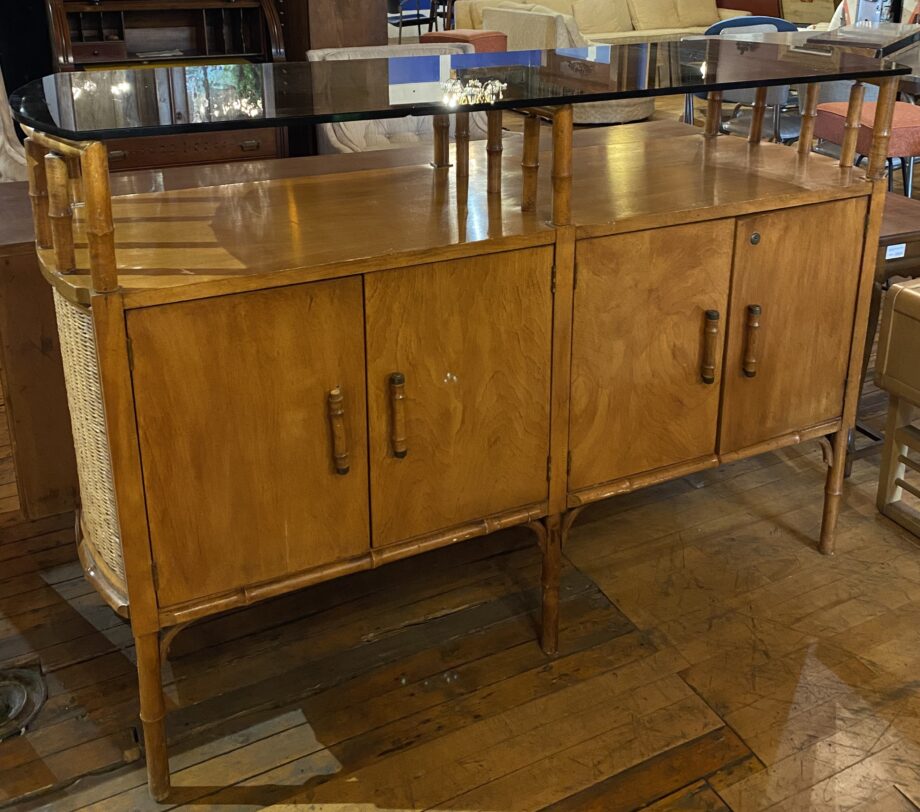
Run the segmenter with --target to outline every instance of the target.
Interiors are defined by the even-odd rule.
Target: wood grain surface
[[[851,200],[742,218],[737,223],[735,270],[730,306],[719,451],[728,452],[840,416],[855,314],[858,273],[862,257],[862,235],[867,209],[865,200]],[[746,377],[742,368],[746,339],[747,308],[751,305],[761,306],[756,377]],[[751,239],[760,234],[756,245]]]
[[[570,491],[715,453],[720,387],[704,383],[701,376],[707,309],[726,313],[732,257],[733,221],[712,222],[578,241],[576,252],[577,283],[574,308],[570,434],[571,454]],[[717,341],[715,380],[721,381],[723,332]]]
[[[176,604],[358,554],[368,548],[367,467],[361,284],[356,278],[138,311],[127,320],[135,359],[134,375],[138,422],[154,559],[158,569],[160,606]],[[342,389],[351,468],[346,476],[336,475],[326,396],[336,386]]]
[[[540,248],[372,274],[366,276],[368,412],[370,431],[371,501],[374,545],[384,545],[480,517],[547,500],[552,311],[552,248]],[[404,375],[407,456],[398,459],[392,451],[390,376],[395,372]]]

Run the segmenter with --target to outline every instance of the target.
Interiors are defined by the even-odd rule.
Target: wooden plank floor
[[[129,628],[102,604],[79,574],[70,527],[58,520],[0,533],[0,664],[42,662],[51,697],[29,731],[0,745],[0,803],[18,808],[129,810],[167,809],[458,810],[591,810],[918,809],[920,791],[920,546],[872,507],[878,454],[857,461],[841,518],[839,555],[828,560],[815,552],[824,472],[816,445],[746,461],[594,506],[576,524],[565,557],[562,652],[548,660],[535,642],[540,558],[528,532],[515,529],[311,589],[193,626],[177,638],[166,668],[174,794],[167,806],[148,800],[136,737],[136,684]],[[882,402],[871,391],[868,398],[877,423]]]

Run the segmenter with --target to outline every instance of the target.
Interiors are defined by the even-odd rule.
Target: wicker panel
[[[119,586],[123,588],[125,583],[123,557],[105,418],[93,321],[89,310],[69,302],[55,290],[54,296],[78,471],[82,508],[82,521],[84,537],[95,558],[120,580]]]

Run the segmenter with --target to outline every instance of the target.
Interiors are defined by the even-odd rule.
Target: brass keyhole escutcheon
[[[750,244],[757,246],[761,241],[761,234],[758,232],[754,232],[750,238]]]

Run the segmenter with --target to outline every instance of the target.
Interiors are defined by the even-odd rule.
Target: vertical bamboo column
[[[458,177],[467,177],[469,173],[469,113],[465,112],[458,112],[455,117],[456,172]]]
[[[538,179],[541,120],[537,115],[531,113],[525,118],[522,164],[522,200],[521,207],[522,211],[533,211],[536,206]]]
[[[49,210],[47,180],[44,161],[47,150],[31,137],[27,137],[25,141],[26,160],[29,184],[29,195],[31,203],[36,243],[41,248],[50,248],[52,244],[51,222],[48,215]]]
[[[892,120],[897,96],[899,81],[898,77],[881,80],[874,122],[874,135],[870,152],[867,176],[868,180],[878,180],[885,176]]]
[[[563,532],[561,516],[556,515],[546,518],[546,530],[543,540],[542,587],[541,645],[544,652],[549,655],[557,653],[558,649],[560,605],[560,581],[561,577]]]
[[[434,144],[433,166],[437,168],[449,166],[449,118],[447,114],[433,116]]]
[[[50,218],[56,270],[62,273],[72,273],[76,267],[73,228],[73,212],[71,202],[70,180],[66,159],[57,153],[49,152],[44,159],[48,191],[48,214]]]
[[[160,651],[157,633],[139,635],[135,637],[139,688],[140,714],[144,735],[145,753],[149,790],[154,799],[162,802],[170,792],[170,784],[165,723],[165,705],[162,688]]]
[[[489,110],[487,114],[487,145],[488,171],[487,190],[489,194],[499,194],[501,190],[501,175],[502,171],[501,162],[503,148],[502,143],[502,110]]]
[[[767,89],[766,87],[761,87],[756,90],[748,139],[749,143],[754,144],[759,144],[762,139],[763,126],[765,117]]]
[[[802,122],[797,150],[800,156],[805,157],[811,153],[817,113],[819,86],[816,82],[807,86],[806,94],[801,113]]]
[[[707,108],[704,134],[708,137],[716,137],[719,133],[721,129],[722,109],[722,91],[713,91],[708,94],[707,103]]]
[[[844,129],[844,134],[839,165],[843,168],[852,168],[855,161],[865,89],[864,85],[857,81],[851,88],[847,113]]]
[[[94,292],[101,293],[112,292],[118,288],[117,270],[114,243],[114,228],[112,214],[107,152],[102,142],[93,142],[81,153],[81,163],[85,201],[85,228],[89,251],[89,262]]]
[[[556,108],[553,118],[553,166],[552,171],[553,193],[553,223],[558,226],[571,225],[572,167],[573,130],[573,109],[571,105],[564,105]]]

